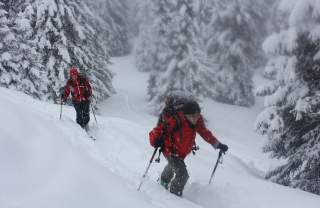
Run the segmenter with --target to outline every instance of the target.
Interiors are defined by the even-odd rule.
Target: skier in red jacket
[[[62,96],[63,101],[66,102],[67,99],[71,91],[73,105],[76,111],[76,120],[79,125],[86,130],[88,130],[87,125],[90,119],[90,99],[92,95],[92,89],[88,79],[80,75],[79,74],[77,68],[73,67],[72,66],[69,72],[70,74],[70,79],[68,80],[64,89],[64,92]]]
[[[185,185],[189,177],[184,160],[187,155],[192,151],[195,141],[196,133],[199,133],[202,138],[209,143],[216,149],[220,149],[224,153],[228,150],[228,146],[219,142],[217,138],[206,128],[203,117],[200,113],[200,108],[197,102],[191,101],[184,105],[182,111],[178,111],[177,114],[178,119],[171,116],[167,116],[163,118],[164,121],[159,123],[149,134],[150,144],[155,147],[161,147],[164,155],[168,162],[161,175],[160,180],[161,185],[170,190],[171,193],[181,196]],[[176,128],[178,124],[180,127]]]

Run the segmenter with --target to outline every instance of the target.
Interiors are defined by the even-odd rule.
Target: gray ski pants
[[[186,167],[186,166],[183,160],[177,157],[170,156],[166,158],[168,162],[168,163],[165,167],[161,175],[161,182],[164,183],[169,184],[171,181],[170,188],[170,192],[179,196],[182,196],[183,191],[184,187],[186,184],[189,177]]]

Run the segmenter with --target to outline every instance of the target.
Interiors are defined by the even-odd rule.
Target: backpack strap
[[[158,121],[158,125],[162,124],[163,125],[163,129],[161,137],[163,139],[165,139],[167,134],[169,134],[169,139],[172,147],[171,151],[174,155],[176,152],[176,151],[174,147],[174,143],[173,136],[175,132],[180,128],[176,126],[178,125],[181,126],[180,120],[177,120],[175,117],[171,116],[172,117],[175,119],[176,123],[176,125],[171,132],[167,132],[167,128],[168,126],[167,122],[164,118],[166,112],[164,112],[160,114]],[[162,151],[162,148],[164,147],[161,147],[160,151]]]
[[[174,114],[173,117],[174,118],[176,122],[176,126],[175,127],[172,131],[171,134],[172,139],[174,135],[178,130],[180,134],[180,143],[182,143],[183,133],[182,128],[181,119],[180,119],[178,114]]]

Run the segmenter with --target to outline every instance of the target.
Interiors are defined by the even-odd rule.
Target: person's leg
[[[169,161],[168,164],[167,164],[162,172],[160,179],[160,184],[167,189],[168,189],[168,186],[170,182],[174,175],[174,173],[172,167],[171,168]]]
[[[179,196],[182,196],[183,191],[189,177],[186,167],[186,166],[183,160],[179,158],[175,157],[168,157],[168,161],[172,169],[175,174],[175,176],[173,180],[171,182],[170,188],[170,192]]]
[[[81,127],[82,121],[81,116],[82,118],[81,113],[82,115],[81,110],[81,104],[77,103],[73,103],[76,113],[76,121]]]
[[[88,103],[86,102],[81,102],[79,103],[74,103],[75,108],[77,113],[77,122],[81,127],[85,129],[86,125],[89,121],[89,119],[87,118],[89,113],[85,112],[89,110]]]
[[[83,119],[82,117],[84,127],[87,126],[88,122],[89,124],[90,118],[90,101],[85,101],[84,103],[83,101],[82,115]]]

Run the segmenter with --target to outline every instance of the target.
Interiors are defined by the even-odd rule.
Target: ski
[[[96,138],[92,135],[88,132],[90,132],[88,127],[87,125],[84,129],[86,132],[89,138],[93,140],[94,141],[96,141]]]
[[[88,135],[90,139],[93,139],[91,140],[96,141],[96,138],[93,136],[92,135]]]

